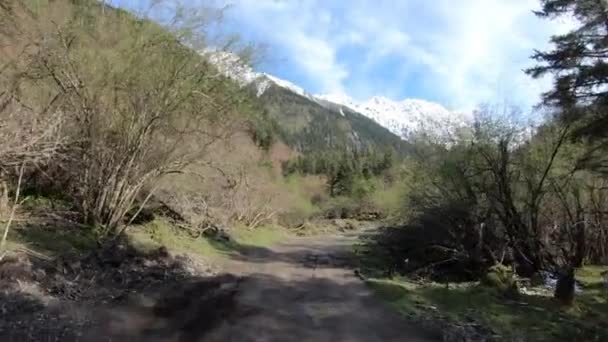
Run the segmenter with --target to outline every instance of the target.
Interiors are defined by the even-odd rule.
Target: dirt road
[[[231,322],[225,322],[204,340],[241,342],[254,341],[341,342],[370,341],[438,341],[437,337],[414,326],[377,299],[348,266],[355,235],[294,239],[269,249],[263,248],[248,248],[242,256],[229,261],[226,267],[232,272],[245,277],[237,297],[239,317]]]
[[[0,294],[0,341],[62,341],[119,342],[123,341],[168,342],[308,342],[436,341],[441,339],[411,324],[375,297],[349,266],[352,260],[352,245],[358,237],[354,235],[295,238],[270,248],[243,247],[223,262],[223,274],[211,275],[200,271],[194,260],[172,257],[162,253],[158,255],[119,257],[119,266],[103,262],[99,253],[72,262],[64,261],[66,271],[42,279],[51,280],[63,275],[58,281],[39,281],[29,276],[15,283],[7,283]],[[32,264],[15,262],[0,265],[0,276],[22,265],[25,275],[40,273]],[[120,248],[107,249],[113,257]]]

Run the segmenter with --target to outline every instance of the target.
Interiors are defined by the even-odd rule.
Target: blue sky
[[[230,4],[224,23],[225,30],[239,34],[246,41],[264,44],[267,48],[257,68],[300,85],[311,93],[343,93],[360,100],[379,95],[394,99],[417,98],[438,102],[451,109],[468,110],[483,102],[507,102],[525,107],[536,104],[539,100],[538,95],[550,85],[550,80],[532,80],[521,71],[533,63],[529,58],[535,48],[546,48],[550,35],[565,31],[571,24],[566,22],[550,22],[535,17],[532,11],[539,8],[538,0],[293,0],[209,0],[216,5]],[[130,0],[113,0],[117,4],[126,3]],[[190,5],[204,1],[188,1]]]

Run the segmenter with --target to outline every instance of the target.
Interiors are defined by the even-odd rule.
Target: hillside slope
[[[410,145],[397,135],[371,118],[361,114],[354,109],[327,102],[308,93],[302,88],[290,82],[265,73],[258,72],[241,60],[236,54],[211,50],[202,53],[226,75],[250,91],[251,96],[257,97],[259,105],[268,113],[270,118],[276,121],[280,137],[291,146],[300,152],[316,152],[328,149],[361,150],[383,151],[391,148],[403,155],[408,153]]]
[[[281,138],[288,144],[300,152],[314,152],[327,149],[367,150],[379,150],[393,149],[404,155],[409,151],[409,144],[374,121],[352,110],[323,106],[310,98],[301,95],[287,88],[274,84],[268,87],[259,99],[271,118],[277,121]]]

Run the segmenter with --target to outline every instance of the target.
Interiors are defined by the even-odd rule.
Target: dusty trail
[[[243,257],[227,262],[227,269],[246,278],[240,286],[237,301],[240,318],[225,323],[208,335],[205,341],[232,341],[236,342],[259,341],[295,341],[342,342],[369,341],[437,341],[441,339],[412,325],[376,298],[360,279],[347,266],[351,257],[352,244],[357,235],[339,236],[295,239],[268,249],[262,248],[251,248],[244,253]]]
[[[15,283],[5,278],[0,297],[0,340],[5,341],[170,342],[308,342],[408,341],[417,342],[442,340],[410,323],[375,297],[349,267],[352,256],[352,247],[357,234],[309,238],[295,238],[270,248],[242,247],[240,253],[231,254],[221,269],[231,274],[209,275],[194,260],[174,258],[164,254],[142,257],[117,254],[118,247],[100,251],[84,258],[67,259],[63,261],[64,271],[51,273],[40,281],[29,275]],[[26,275],[42,273],[44,268],[17,261],[0,265],[0,281],[6,272],[16,277],[15,268]],[[105,250],[118,265],[103,258]]]

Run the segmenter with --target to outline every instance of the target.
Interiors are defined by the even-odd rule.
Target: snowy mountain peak
[[[394,101],[388,98],[381,96],[375,96],[365,101],[357,101],[343,94],[327,94],[325,95],[317,95],[316,98],[329,102],[347,107],[368,117],[388,129],[395,134],[407,138],[411,133],[423,130],[432,132],[441,135],[451,132],[454,128],[466,126],[470,121],[470,117],[464,113],[452,112],[439,104],[419,99],[407,99],[400,101]]]
[[[374,96],[367,102],[370,102],[376,104],[386,104],[392,102],[392,101],[385,97],[381,96]]]
[[[306,97],[310,97],[310,94],[309,94],[302,88],[289,81],[285,80],[279,78],[266,73],[262,73],[263,77],[267,78],[277,85],[284,88],[288,89],[302,96]]]
[[[219,70],[227,76],[233,79],[243,86],[246,86],[255,83],[257,90],[257,97],[262,96],[269,87],[273,84],[291,91],[305,97],[312,98],[304,89],[291,82],[266,73],[256,71],[250,66],[242,61],[240,57],[233,53],[225,51],[207,50],[202,53],[212,63],[219,68]]]
[[[329,103],[340,106],[339,113],[344,116],[344,107],[368,117],[397,135],[405,139],[409,137],[412,133],[422,131],[431,132],[436,135],[445,135],[450,133],[456,128],[468,125],[471,120],[469,116],[462,113],[452,112],[440,104],[418,99],[406,99],[399,101],[395,101],[383,96],[376,96],[364,101],[358,101],[343,93],[318,95],[312,95],[308,93],[301,87],[291,82],[265,73],[257,72],[241,60],[238,55],[229,52],[210,50],[202,53],[223,73],[243,86],[254,84],[257,90],[257,97],[261,96],[273,85],[287,89],[301,96],[305,97],[322,105]]]

